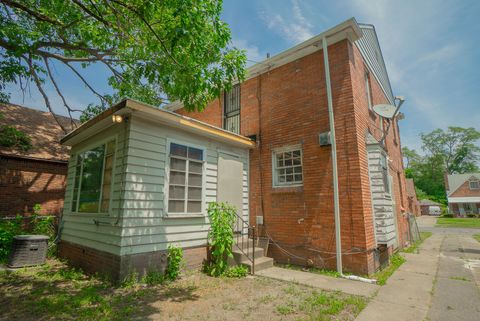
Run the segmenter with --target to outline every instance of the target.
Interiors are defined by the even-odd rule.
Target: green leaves
[[[208,214],[210,218],[211,228],[208,234],[208,240],[211,250],[211,259],[207,266],[205,266],[205,272],[212,276],[221,276],[227,269],[228,265],[227,263],[228,257],[232,257],[232,248],[234,240],[233,237],[233,224],[235,223],[236,215],[236,209],[228,204],[213,202],[209,203]]]
[[[0,9],[0,90],[2,97],[6,97],[5,84],[13,83],[19,79],[28,80],[35,74],[41,80],[37,87],[39,91],[44,81],[54,76],[44,67],[45,59],[72,68],[86,68],[95,64],[103,64],[113,74],[108,83],[114,90],[113,95],[120,97],[128,96],[155,105],[161,105],[169,101],[180,100],[188,110],[203,110],[209,101],[219,96],[221,91],[229,89],[232,82],[244,79],[246,58],[245,52],[229,47],[232,37],[228,27],[220,18],[223,1],[211,0],[172,0],[158,1],[136,0],[102,0],[96,1],[74,0],[24,0],[7,2]],[[105,104],[104,95],[88,84],[88,79],[81,79],[80,73],[73,72],[72,76],[76,77],[101,99],[101,105]]]

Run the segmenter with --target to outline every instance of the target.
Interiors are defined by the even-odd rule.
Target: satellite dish
[[[397,109],[397,107],[393,105],[387,104],[380,104],[373,106],[373,108],[372,108],[375,113],[384,118],[391,119],[395,116],[395,113]]]

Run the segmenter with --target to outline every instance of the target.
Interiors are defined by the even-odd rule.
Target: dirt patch
[[[356,315],[365,307],[367,299],[338,292],[325,292],[288,282],[284,282],[260,277],[249,277],[241,279],[213,278],[197,272],[191,273],[172,283],[153,286],[137,284],[126,288],[114,287],[95,278],[90,278],[55,261],[47,266],[35,269],[26,269],[13,273],[0,272],[0,320],[163,320],[167,321],[178,320],[308,320],[354,320]]]

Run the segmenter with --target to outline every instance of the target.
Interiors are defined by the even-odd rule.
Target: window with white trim
[[[168,213],[175,214],[202,214],[203,191],[204,171],[204,150],[202,149],[170,142],[169,164],[168,209]]]
[[[115,139],[89,150],[77,154],[76,159],[76,164],[72,202],[72,212],[103,213],[108,212],[110,204],[111,194],[112,189],[113,165],[115,153]]]
[[[291,147],[289,148],[285,148],[274,151],[273,156],[273,180],[274,186],[294,186],[303,184],[302,159],[302,152],[301,148],[297,147]]]
[[[478,180],[471,180],[470,182],[469,180],[469,185],[470,189],[474,190],[475,189],[480,189],[480,181]]]

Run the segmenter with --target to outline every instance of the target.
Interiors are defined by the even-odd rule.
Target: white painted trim
[[[272,187],[276,189],[277,188],[282,188],[299,187],[303,186],[304,179],[303,164],[303,149],[301,144],[295,144],[297,145],[292,145],[275,148],[272,149]],[[300,157],[302,173],[302,182],[294,182],[290,184],[279,184],[277,181],[277,172],[276,174],[277,167],[277,163],[276,154],[286,152],[297,151],[298,149],[300,152]]]
[[[206,176],[207,154],[207,148],[204,146],[182,140],[177,139],[175,138],[167,137],[166,142],[166,155],[165,166],[164,189],[164,208],[163,212],[165,218],[181,218],[206,217]],[[203,153],[202,170],[202,188],[201,209],[201,213],[190,213],[186,212],[182,213],[174,212],[176,213],[168,213],[169,191],[170,169],[170,149],[171,143],[175,143],[181,145],[194,148],[201,149]],[[185,177],[186,182],[185,187],[185,197],[188,192],[188,159],[186,165],[186,170]],[[186,196],[185,202],[185,206],[188,206],[188,199]]]
[[[74,211],[70,205],[70,212],[74,214],[80,213],[83,214],[92,214],[96,215],[100,214],[104,215],[107,214],[109,215],[111,211],[112,201],[113,198],[114,182],[116,159],[118,151],[118,133],[104,139],[91,143],[80,149],[77,152],[73,153],[71,157],[74,157],[75,161],[75,165],[71,201],[73,204],[73,199],[75,184],[76,169],[78,161],[78,155],[96,148],[102,145],[105,145],[104,154],[104,158],[102,166],[102,176],[100,188],[99,205],[99,212],[78,212],[79,205],[79,201],[81,192],[81,187],[83,171],[83,161],[82,161],[80,174],[79,179],[78,194],[77,196],[76,207]],[[112,165],[112,177],[110,195],[108,210],[106,213],[101,211],[102,196],[105,162],[105,157],[106,145],[113,140],[115,143],[115,152]],[[126,151],[121,151],[124,153]],[[126,155],[121,155],[124,157]]]

